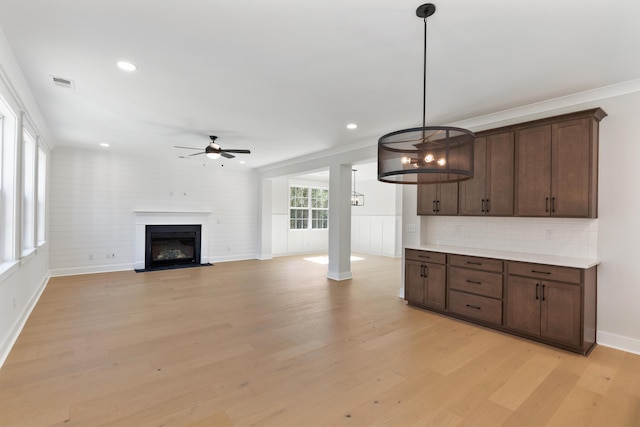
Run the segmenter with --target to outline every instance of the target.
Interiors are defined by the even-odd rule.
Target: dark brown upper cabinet
[[[474,178],[459,183],[459,215],[479,215],[512,216],[514,212],[514,131],[508,131],[476,138],[474,156]]]
[[[418,185],[418,215],[458,215],[458,183],[447,183],[445,184],[422,184]]]
[[[515,197],[515,215],[537,217],[549,216],[562,217],[597,218],[598,141],[598,125],[600,120],[606,116],[603,110],[597,109],[563,116],[550,123],[546,123],[517,130],[515,150],[516,162]]]
[[[598,144],[599,122],[608,115],[600,108],[593,109],[477,132],[476,136],[473,179],[452,184],[418,185],[418,215],[456,215],[591,218],[597,218],[598,156]]]

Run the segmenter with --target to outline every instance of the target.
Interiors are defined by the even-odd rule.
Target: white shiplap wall
[[[58,275],[120,270],[133,268],[135,252],[135,210],[206,210],[212,212],[210,216],[209,254],[211,262],[255,258],[257,253],[256,243],[258,206],[257,177],[253,171],[225,169],[215,162],[190,161],[178,159],[162,162],[148,158],[132,158],[107,151],[58,148],[52,154],[51,205],[51,224],[50,235],[51,247],[50,264],[53,275]]]

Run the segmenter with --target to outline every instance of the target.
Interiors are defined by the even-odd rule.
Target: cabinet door
[[[591,166],[590,119],[580,119],[552,125],[552,185],[551,189],[552,203],[551,215],[567,217],[590,217],[590,177],[593,172]]]
[[[458,211],[458,183],[448,183],[446,184],[424,184],[418,185],[418,215],[457,215]]]
[[[484,206],[486,179],[486,161],[487,137],[481,137],[475,139],[474,152],[474,178],[459,183],[459,207],[461,215],[484,215]]]
[[[514,276],[509,276],[507,280],[506,317],[506,326],[510,328],[531,334],[540,335],[540,297],[541,287],[540,283],[537,279],[525,278]]]
[[[516,187],[515,191],[516,209],[516,215],[523,216],[550,216],[551,164],[551,125],[545,125],[524,129],[517,132],[516,149]]]
[[[437,191],[437,185],[433,184],[418,184],[418,198],[417,215],[436,215]]]
[[[446,184],[437,184],[438,190],[438,194],[437,215],[458,215],[458,183],[448,183]]]
[[[541,302],[541,334],[542,336],[576,346],[580,346],[581,314],[581,291],[580,286],[550,282],[542,282]]]
[[[424,279],[422,275],[423,269],[423,263],[417,261],[407,260],[405,263],[405,299],[410,302],[422,304],[424,300]]]
[[[514,212],[514,153],[515,149],[513,132],[507,132],[499,134],[487,136],[486,169],[486,188],[485,195],[487,200],[485,204],[486,213],[490,215],[501,216],[511,216]]]
[[[432,306],[441,309],[445,309],[446,289],[446,265],[427,263],[426,266],[426,296],[424,301],[425,305]]]

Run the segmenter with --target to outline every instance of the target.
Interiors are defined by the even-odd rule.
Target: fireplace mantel
[[[176,210],[160,209],[156,210],[148,209],[139,209],[134,210],[135,218],[135,260],[134,269],[145,269],[145,231],[146,225],[201,225],[201,262],[205,263],[209,262],[209,257],[208,252],[209,224],[212,211],[200,210]]]

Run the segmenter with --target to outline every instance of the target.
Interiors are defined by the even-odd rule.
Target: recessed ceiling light
[[[130,62],[126,61],[117,61],[117,66],[121,69],[125,71],[132,72],[137,70],[137,66],[134,64]]]
[[[106,143],[101,143],[100,145],[101,147],[105,147],[105,148],[110,146],[110,144]]]
[[[245,164],[247,162],[243,160],[242,160],[238,162],[241,164]]]
[[[356,129],[358,127],[357,124],[353,123],[351,123],[347,125],[347,128],[351,130]]]

